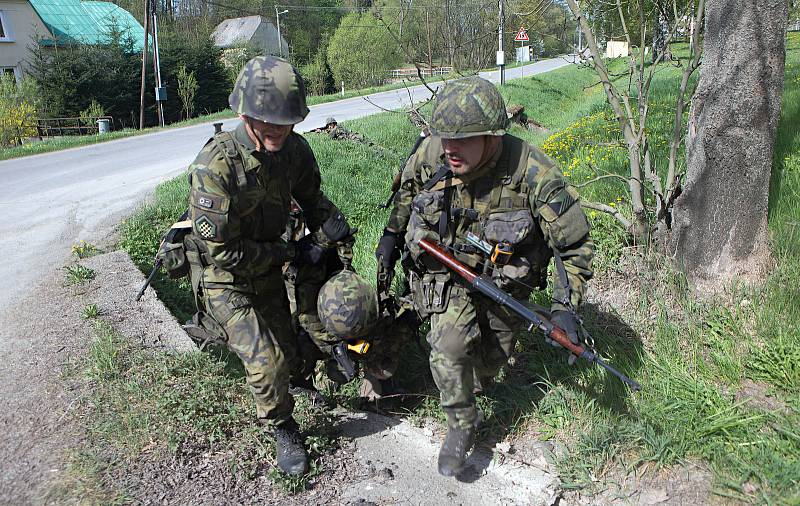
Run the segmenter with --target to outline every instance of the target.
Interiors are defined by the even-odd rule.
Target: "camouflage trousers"
[[[481,378],[494,377],[513,352],[516,341],[514,332],[522,323],[520,319],[501,306],[477,295],[471,295],[466,288],[455,284],[450,291],[446,311],[431,316],[431,330],[426,337],[432,349],[429,359],[432,375],[440,393],[441,406],[447,415],[449,425],[465,428],[473,427],[478,417],[473,390],[475,377]]]
[[[246,381],[253,395],[259,420],[268,425],[278,424],[292,417],[294,402],[288,391],[290,376],[298,372],[301,366],[296,333],[292,325],[288,301],[280,269],[275,269],[257,280],[246,293],[234,286],[230,288],[203,288],[201,300],[208,314],[222,326],[226,334],[228,348],[240,358],[246,372]]]

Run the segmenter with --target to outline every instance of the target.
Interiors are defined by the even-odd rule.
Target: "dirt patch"
[[[775,411],[788,413],[789,409],[784,402],[770,394],[768,385],[745,379],[740,386],[734,397],[737,403],[742,403],[751,408],[767,411]]]
[[[565,493],[561,502],[561,506],[582,505],[631,505],[648,506],[652,505],[667,506],[700,505],[715,505],[732,504],[731,502],[711,493],[712,473],[705,466],[695,463],[688,463],[681,466],[670,466],[654,472],[650,471],[646,465],[631,473],[618,473],[607,478],[603,484],[598,484],[600,491],[592,495],[585,495],[579,491]]]
[[[42,283],[0,317],[0,352],[3,356],[3,378],[0,382],[0,460],[3,464],[0,476],[0,504],[42,504],[58,500],[48,496],[50,486],[57,481],[64,470],[69,449],[78,446],[84,438],[83,421],[77,416],[75,408],[83,395],[80,384],[70,372],[80,363],[92,338],[92,327],[80,317],[84,305],[75,297],[76,287],[65,286],[64,270],[58,270],[45,277]]]
[[[235,460],[231,454],[219,453],[209,450],[194,454],[187,448],[183,449],[175,456],[165,450],[143,453],[115,468],[113,472],[105,477],[109,484],[121,490],[137,504],[181,505],[186,504],[254,504],[311,505],[344,504],[340,499],[343,489],[353,482],[363,478],[364,469],[352,456],[351,442],[345,444],[333,453],[322,457],[317,462],[318,474],[310,479],[308,489],[293,495],[289,494],[269,478],[269,468],[259,469],[258,476],[250,477],[237,468]],[[118,456],[111,453],[104,456],[109,463],[117,461]]]

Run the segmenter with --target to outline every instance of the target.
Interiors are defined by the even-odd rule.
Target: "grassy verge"
[[[777,266],[760,289],[733,287],[715,302],[693,300],[682,277],[651,258],[627,254],[617,226],[607,216],[589,213],[598,250],[596,288],[601,296],[613,296],[623,301],[616,312],[591,304],[584,309],[588,327],[596,336],[600,353],[645,387],[641,393],[632,395],[595,367],[565,365],[562,356],[542,344],[536,335],[521,338],[515,364],[501,373],[500,381],[479,402],[488,419],[486,432],[556,441],[568,449],[558,465],[565,487],[595,491],[601,482],[618,479],[620,470],[676,465],[688,460],[704,460],[714,473],[713,492],[747,503],[800,503],[800,314],[798,291],[800,266],[800,203],[800,144],[795,127],[800,117],[800,40],[793,36],[789,46],[783,111],[776,148],[770,207],[770,226]],[[527,113],[554,134],[544,135],[513,127],[512,133],[540,145],[561,163],[565,175],[580,186],[593,176],[590,166],[620,174],[627,164],[613,120],[591,70],[572,67],[511,82],[501,90],[508,101],[525,105]],[[323,168],[323,188],[360,230],[355,259],[357,269],[370,278],[374,273],[373,249],[388,213],[375,208],[388,194],[389,181],[416,135],[403,115],[387,113],[346,123],[349,129],[360,132],[384,148],[379,154],[362,144],[311,134],[307,136]],[[183,210],[187,194],[183,177],[159,187],[155,202],[123,226],[123,245],[141,266],[149,265],[161,231]],[[657,165],[665,167],[678,71],[665,65],[656,75],[649,128]],[[422,393],[422,402],[407,409],[414,416],[441,416],[423,354],[411,348],[405,356],[401,379]],[[628,209],[621,185],[604,183],[580,188],[585,197]],[[161,278],[156,286],[166,294],[183,294],[187,288]],[[171,303],[178,315],[187,307]]]
[[[102,135],[70,136],[40,141],[9,148],[0,148],[0,161],[10,159],[68,149],[140,135],[162,131],[168,129],[179,128],[219,120],[233,118],[234,114],[228,110],[218,112],[178,122],[163,127],[152,127],[141,130],[133,129],[126,129]],[[414,80],[361,89],[345,90],[345,94],[339,93],[307,97],[307,104],[311,106],[388,91],[421,85],[420,81]],[[456,73],[445,76],[436,76],[427,78],[426,82],[435,83],[459,77]]]
[[[0,148],[0,161],[10,159],[62,150],[94,144],[135,136],[147,134],[175,128],[179,128],[233,117],[233,112],[226,110],[170,124],[164,127],[152,127],[141,130],[135,129],[126,129],[102,135],[68,136],[40,141],[9,148]]]
[[[195,466],[208,468],[211,459],[221,475],[214,479],[252,480],[267,475],[272,487],[284,493],[293,493],[304,489],[323,469],[318,457],[334,449],[334,439],[328,435],[331,420],[325,412],[310,405],[305,397],[296,397],[295,417],[300,425],[314,435],[307,441],[311,459],[311,471],[304,477],[290,477],[278,471],[275,464],[274,441],[270,433],[254,422],[254,410],[241,367],[222,350],[211,353],[172,354],[135,348],[98,315],[91,315],[95,334],[83,370],[90,394],[84,403],[91,414],[87,433],[88,443],[72,455],[66,479],[51,492],[78,499],[83,504],[124,504],[141,501],[144,488],[135,474],[128,479],[125,472],[145,462],[148,472],[165,475]]]

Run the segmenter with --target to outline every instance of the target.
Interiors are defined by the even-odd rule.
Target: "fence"
[[[114,122],[112,116],[102,116],[100,117],[94,117],[52,118],[38,118],[33,126],[36,130],[38,138],[74,135],[98,134],[99,130],[97,122],[100,118],[109,120],[109,124],[113,125]]]
[[[389,71],[389,78],[393,80],[406,79],[414,79],[420,77],[417,68],[404,68],[402,69],[396,69]],[[423,77],[427,77],[441,75],[446,75],[452,73],[452,67],[436,67],[434,68],[421,68],[420,70]]]

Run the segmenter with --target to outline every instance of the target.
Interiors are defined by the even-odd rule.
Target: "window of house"
[[[4,12],[0,10],[0,41],[11,41],[13,40],[11,35],[10,26],[8,21],[8,17],[4,15]]]
[[[14,77],[18,83],[20,79],[20,75],[14,67],[0,67],[0,75],[10,75]]]

